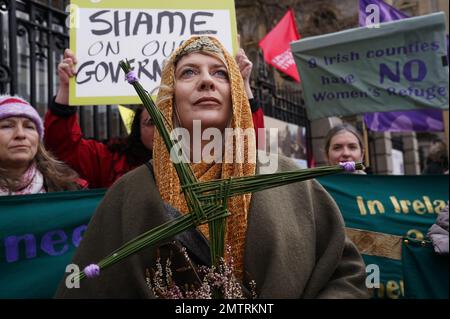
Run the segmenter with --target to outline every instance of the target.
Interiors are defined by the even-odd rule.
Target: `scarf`
[[[218,54],[225,60],[228,71],[231,89],[232,107],[232,116],[230,127],[234,129],[253,129],[252,114],[239,69],[233,57],[229,55],[219,41],[212,37],[200,36],[202,37],[192,37],[181,45],[169,59],[163,68],[161,84],[156,103],[167,119],[173,119],[174,95],[173,91],[174,83],[175,64],[181,57],[190,53],[203,51]],[[251,193],[232,197],[228,200],[228,210],[231,214],[226,221],[225,245],[230,247],[230,257],[227,251],[225,257],[227,261],[232,261],[237,279],[243,279],[244,257],[244,249],[247,227],[247,220],[251,198]],[[215,179],[234,177],[240,177],[254,175],[256,170],[255,158],[256,150],[254,138],[246,136],[243,145],[243,161],[236,161],[242,154],[238,154],[238,149],[235,140],[230,142],[234,144],[226,149],[231,150],[232,154],[228,153],[226,158],[233,158],[232,163],[191,163],[192,170],[199,181],[207,181]],[[163,200],[184,214],[189,212],[174,165],[170,160],[170,156],[160,135],[157,131],[154,138],[153,159],[156,183]],[[209,241],[209,228],[207,223],[198,227]],[[169,123],[168,127],[169,133],[173,128],[173,123]]]
[[[44,179],[42,173],[37,169],[35,164],[32,164],[22,176],[20,181],[18,190],[10,192],[9,190],[4,188],[0,188],[0,196],[17,195],[23,195],[41,193],[46,193],[44,185]]]

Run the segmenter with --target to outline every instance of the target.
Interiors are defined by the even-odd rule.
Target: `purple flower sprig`
[[[139,79],[138,78],[135,72],[133,71],[129,71],[126,75],[126,80],[127,80],[129,84],[134,84],[132,83],[138,82]]]
[[[353,161],[350,161],[346,162],[340,162],[339,165],[347,172],[354,172],[356,169],[356,163]]]
[[[84,272],[87,278],[92,278],[96,277],[100,275],[100,267],[96,264],[90,264],[84,268]]]

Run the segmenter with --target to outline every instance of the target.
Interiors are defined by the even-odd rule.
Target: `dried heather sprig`
[[[146,278],[146,282],[149,283],[150,288],[157,298],[166,299],[210,299],[219,296],[225,299],[244,299],[245,295],[241,285],[235,277],[233,273],[234,265],[231,255],[231,248],[227,245],[227,253],[229,257],[227,261],[223,258],[220,259],[218,265],[209,267],[203,266],[194,267],[193,269],[200,281],[196,283],[188,284],[182,289],[174,282],[170,259],[167,259],[165,267],[165,274],[163,274],[161,262],[159,257],[156,262],[156,269],[152,278]],[[256,299],[256,284],[254,280],[249,283],[251,291],[251,297]],[[190,260],[184,247],[181,250],[188,263],[192,265]],[[147,270],[147,277],[149,273]]]

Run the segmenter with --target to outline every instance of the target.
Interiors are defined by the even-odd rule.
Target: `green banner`
[[[447,51],[445,33],[445,13],[427,15],[380,24],[380,28],[371,28],[363,27],[299,40],[290,44],[302,81],[308,116],[310,120],[331,116],[413,109],[433,108],[448,109],[448,78]]]
[[[66,265],[70,263],[73,253],[78,245],[88,222],[104,194],[104,190],[84,191],[0,197],[0,298],[49,298],[53,296],[57,285],[63,276]]]
[[[335,199],[343,215],[347,227],[403,237],[415,238],[421,242],[427,239],[426,235],[430,226],[435,222],[437,215],[448,202],[449,184],[448,176],[443,175],[411,176],[380,176],[368,175],[343,174],[319,178],[319,181]],[[373,290],[373,297],[378,298],[398,299],[408,296],[405,292],[405,286],[403,256],[399,256],[400,260],[377,256],[362,254],[367,265],[377,265],[380,271],[380,287]],[[423,290],[419,293],[422,298],[434,298],[432,291]],[[414,273],[413,265],[408,263],[412,267],[405,267]]]
[[[317,179],[328,190],[338,204],[348,227],[401,236],[405,236],[420,239],[425,237],[429,227],[434,223],[438,213],[444,208],[448,201],[449,185],[448,175],[408,176],[382,176],[370,175],[341,174]]]
[[[0,298],[48,298],[52,297],[59,282],[63,276],[65,269],[81,239],[91,216],[104,194],[104,189],[84,191],[4,197],[0,197]],[[402,236],[407,235],[420,239],[425,236],[428,228],[434,223],[437,213],[445,204],[448,199],[448,176],[372,176],[341,174],[318,179],[336,200],[343,214],[347,227],[355,228]],[[375,291],[374,296],[382,298],[398,298],[405,295],[401,260],[364,255],[367,265],[376,264],[380,269],[381,288]]]
[[[341,175],[322,177],[318,179],[337,202],[345,220],[346,226],[348,227],[401,236],[423,239],[431,225],[435,222],[437,215],[445,206],[448,200],[448,175],[398,176],[356,175]]]
[[[368,265],[377,265],[381,271],[379,272],[380,278],[380,287],[373,289],[372,294],[373,299],[403,299],[405,295],[404,283],[402,267],[402,261],[388,258],[368,255],[363,255],[364,262]]]
[[[437,255],[434,251],[432,244],[420,241],[410,239],[403,241],[402,254],[402,266],[405,285],[405,298],[412,299],[425,299],[429,298],[438,299],[449,299],[449,255]]]

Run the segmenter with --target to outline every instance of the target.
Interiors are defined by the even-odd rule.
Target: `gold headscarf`
[[[213,37],[205,36],[195,36],[184,42],[172,55],[163,68],[161,83],[156,104],[168,120],[173,119],[174,96],[174,80],[176,63],[184,56],[194,52],[202,52],[216,57],[223,61],[228,69],[232,104],[232,117],[230,126],[234,129],[239,128],[243,130],[253,128],[252,115],[241,74],[233,57],[228,54],[220,42]],[[180,182],[165,145],[159,133],[155,132],[153,155],[153,163],[157,185],[163,200],[170,204],[184,214],[189,212],[185,199],[180,186]],[[230,198],[228,202],[228,209],[231,214],[227,219],[225,239],[225,244],[231,246],[231,256],[225,256],[233,258],[236,276],[242,280],[244,249],[247,226],[247,218],[251,197],[251,193]],[[246,137],[244,141],[244,160],[239,163],[235,160],[231,163],[192,163],[191,166],[196,177],[200,181],[205,181],[223,178],[249,176],[255,174],[256,165],[253,159],[256,151],[254,138]],[[209,239],[208,223],[199,227],[200,231]],[[236,159],[237,152],[236,144],[234,141],[232,159]],[[169,133],[173,128],[173,123],[170,123],[172,127],[168,127]]]

